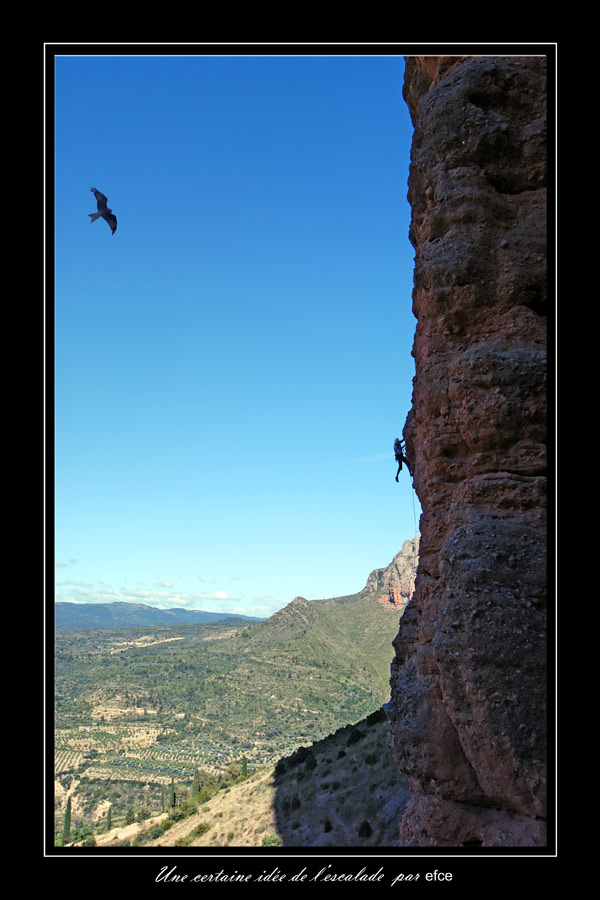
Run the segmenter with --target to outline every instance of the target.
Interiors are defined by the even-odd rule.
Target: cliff
[[[391,563],[384,568],[374,570],[368,577],[364,593],[376,596],[384,605],[388,605],[402,613],[413,594],[419,551],[419,535],[414,538],[404,541],[402,548],[393,558]]]
[[[413,794],[399,827],[403,846],[545,846],[546,790],[546,169],[546,59],[542,56],[524,57],[407,57],[404,93],[414,126],[408,196],[412,211],[410,238],[415,250],[413,309],[417,322],[413,351],[415,363],[412,406],[403,433],[422,510],[419,560],[414,593],[400,621],[392,667],[389,713],[393,756]]]

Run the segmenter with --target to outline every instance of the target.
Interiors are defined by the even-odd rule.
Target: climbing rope
[[[413,512],[414,530],[413,534],[415,535],[418,533],[416,523],[416,516],[414,499],[415,493],[414,484],[411,484],[411,493]]]

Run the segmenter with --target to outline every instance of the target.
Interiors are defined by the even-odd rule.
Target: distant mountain
[[[117,628],[198,624],[206,624],[231,620],[239,624],[248,624],[264,621],[260,618],[223,613],[209,612],[179,608],[161,609],[142,604],[124,602],[79,604],[67,602],[56,602],[55,607],[55,627],[57,631],[79,631],[95,629],[112,629]]]
[[[318,670],[324,693],[333,698],[340,681],[347,679],[357,685],[358,697],[362,691],[366,707],[373,706],[372,695],[380,704],[386,700],[389,689],[389,670],[393,652],[391,643],[398,631],[398,622],[413,592],[418,558],[419,536],[405,542],[388,566],[371,572],[363,589],[355,594],[328,599],[308,600],[300,596],[262,622],[249,627],[236,639],[240,646],[241,656],[249,656],[258,669],[261,660],[273,673],[279,666],[278,692],[284,691],[286,673],[298,666],[311,670],[311,694],[316,695],[318,688],[316,674]],[[255,679],[260,684],[267,683],[266,673]],[[360,715],[363,711],[359,702],[352,713]],[[292,696],[299,688],[290,686]],[[327,677],[332,679],[327,686]]]
[[[365,587],[358,594],[326,600],[308,601],[298,598],[266,620],[262,618],[179,608],[162,609],[130,602],[95,603],[83,604],[60,602],[55,603],[55,631],[82,631],[86,630],[215,623],[231,620],[241,626],[265,622],[267,626],[264,632],[256,637],[259,643],[272,637],[277,642],[283,635],[281,630],[291,629],[288,637],[297,637],[297,625],[301,634],[310,621],[314,625],[319,612],[323,612],[323,606],[358,601],[361,609],[364,599],[376,599],[385,609],[402,613],[412,594],[418,556],[419,536],[405,542],[390,564],[384,568],[374,570],[369,576]],[[327,643],[334,641],[335,627],[332,621]],[[385,627],[382,633],[388,639]],[[342,631],[349,630],[346,624]],[[390,620],[394,625],[398,620]]]
[[[284,759],[285,775],[274,786],[271,769],[254,799],[265,807],[255,815],[246,792],[237,795],[236,815],[219,805],[213,809],[212,828],[206,833],[209,842],[219,846],[231,832],[244,845],[254,839],[231,820],[237,816],[262,840],[273,829],[285,845],[337,842],[394,842],[393,818],[406,798],[405,786],[390,795],[393,764],[388,748],[389,726],[381,719],[376,740],[370,716],[390,699],[390,665],[400,618],[415,586],[419,539],[407,540],[388,566],[371,572],[364,587],[356,594],[313,600],[298,597],[268,618],[258,622],[230,619],[201,626],[111,631],[86,632],[78,621],[79,633],[58,631],[55,638],[57,747],[64,751],[59,768],[61,790],[72,776],[87,817],[101,817],[107,795],[96,801],[96,779],[124,789],[113,805],[113,825],[122,824],[135,786],[148,782],[148,808],[158,809],[158,787],[175,779],[189,791],[195,765],[217,774],[245,758],[251,770],[273,763],[354,723],[366,722],[337,735],[333,745],[315,749],[317,768]],[[85,730],[85,756],[72,758],[71,751],[82,754],[81,727]],[[168,839],[187,839],[188,833],[173,830]],[[377,812],[377,800],[392,805]],[[207,825],[203,807],[197,824]],[[85,769],[89,786],[78,780]],[[355,731],[369,733],[364,742]],[[56,822],[62,828],[63,807]],[[92,609],[79,605],[77,613]]]
[[[390,605],[401,612],[403,612],[414,591],[415,578],[418,558],[420,536],[418,534],[415,538],[404,541],[402,548],[394,557],[391,563],[384,568],[374,570],[368,577],[363,593],[378,595],[381,599],[386,598]]]

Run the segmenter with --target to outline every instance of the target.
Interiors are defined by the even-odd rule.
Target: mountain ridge
[[[82,630],[123,628],[139,626],[143,627],[161,625],[206,624],[231,620],[239,624],[265,621],[259,618],[237,614],[197,610],[189,610],[177,607],[162,609],[144,604],[121,601],[115,601],[111,603],[87,603],[81,604],[58,600],[55,604],[55,630],[60,631],[78,631]]]
[[[267,622],[288,616],[284,611],[293,605],[294,611],[298,613],[305,603],[304,614],[310,616],[311,604],[324,605],[334,603],[352,602],[355,598],[376,595],[380,601],[402,612],[411,596],[414,588],[414,571],[418,555],[419,535],[406,541],[388,566],[375,569],[369,574],[365,586],[359,591],[351,595],[314,600],[298,597],[267,618],[230,613],[188,609],[177,607],[162,609],[145,604],[126,601],[114,601],[110,603],[76,603],[58,600],[55,604],[55,631],[73,631],[166,625],[207,624],[231,620],[237,624],[255,624]]]
[[[113,824],[121,823],[138,783],[145,782],[147,808],[156,810],[161,788],[173,777],[188,791],[195,764],[215,776],[244,757],[251,770],[273,765],[280,759],[366,718],[388,701],[392,644],[402,613],[394,599],[408,600],[417,568],[418,537],[408,541],[386,568],[373,570],[361,592],[317,601],[297,597],[264,621],[149,629],[118,633],[107,630],[56,633],[56,746],[61,754],[56,769],[58,790],[57,825],[64,810],[67,792],[74,794],[79,820],[101,822],[107,803],[113,804]],[[357,760],[336,778],[328,770],[344,747],[326,754],[317,772],[307,770],[302,789],[312,783],[319,810],[325,801],[327,779],[340,782],[339,802],[350,805],[356,773],[369,774],[368,792],[376,782],[376,759],[386,759],[386,771],[393,769],[389,750],[365,745],[365,765]],[[308,819],[296,815],[294,797],[283,797],[295,811],[290,827],[298,833],[285,835],[285,841],[314,839],[309,835],[312,801],[308,795],[302,800]],[[332,812],[329,827],[316,823],[324,840],[340,840]],[[412,580],[404,591],[398,580],[404,568],[412,571]]]

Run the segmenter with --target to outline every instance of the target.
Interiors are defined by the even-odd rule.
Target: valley
[[[399,618],[412,588],[407,565],[414,581],[419,541],[408,541],[390,566],[371,574],[364,589],[355,595],[311,602],[299,597],[264,622],[224,621],[201,624],[55,632],[55,834],[60,834],[69,797],[73,822],[94,834],[164,813],[172,784],[180,797],[192,797],[194,778],[200,778],[206,792],[232,789],[240,778],[257,777],[301,747],[326,739],[341,728],[363,720],[389,699],[390,665]],[[402,588],[398,574],[402,561]]]
[[[115,827],[95,836],[95,847],[183,847],[198,848],[221,847],[380,847],[399,846],[398,821],[410,797],[408,786],[398,773],[391,756],[387,721],[382,711],[378,710],[358,723],[344,727],[307,748],[302,747],[276,764],[263,767],[245,777],[241,776],[213,790],[190,791],[181,805],[139,822]]]

